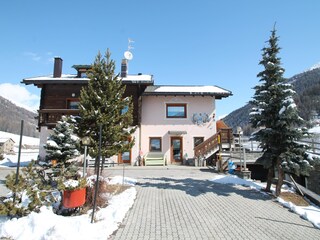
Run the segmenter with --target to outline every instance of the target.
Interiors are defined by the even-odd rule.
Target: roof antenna
[[[133,49],[134,49],[132,45],[131,44],[135,42],[133,40],[129,38],[128,41],[128,49],[124,54],[125,59],[128,60],[132,60],[133,56],[133,55],[130,50]]]
[[[133,55],[130,50],[134,48],[132,46],[131,44],[135,42],[133,40],[129,38],[128,41],[128,50],[124,52],[124,59],[122,60],[121,67],[121,77],[127,77],[128,73],[128,61],[132,60],[133,59]]]

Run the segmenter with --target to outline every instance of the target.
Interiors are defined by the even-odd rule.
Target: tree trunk
[[[101,167],[100,174],[102,174],[105,162],[106,158],[105,156],[102,156],[102,163]]]
[[[94,171],[97,176],[98,171],[97,173],[98,169],[99,161],[99,157],[97,156],[95,160]]]
[[[271,188],[272,180],[274,176],[274,168],[272,165],[268,170],[267,183],[265,191],[267,192],[271,192]]]
[[[281,166],[279,158],[277,161],[278,177],[278,182],[277,182],[275,195],[278,197],[281,193],[281,188],[283,184],[284,176],[284,172]]]

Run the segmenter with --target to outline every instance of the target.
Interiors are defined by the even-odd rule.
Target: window
[[[200,144],[204,141],[204,137],[194,137],[194,147],[198,146]]]
[[[88,78],[87,73],[85,72],[81,72],[80,74],[80,78]]]
[[[161,143],[161,138],[159,137],[150,137],[149,148],[150,152],[161,152],[162,148]]]
[[[125,106],[121,111],[122,116],[123,115],[128,112],[129,108],[129,106]]]
[[[70,109],[79,109],[79,99],[67,99],[67,108]]]
[[[169,118],[185,118],[187,117],[186,104],[167,104],[166,107],[166,117]]]

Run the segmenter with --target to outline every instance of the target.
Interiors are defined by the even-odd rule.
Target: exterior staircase
[[[232,130],[231,128],[220,128],[218,132],[194,148],[194,155],[196,159],[196,162],[204,162],[207,159],[220,151],[220,153],[225,149],[230,149],[232,145],[233,141],[233,137]],[[202,165],[201,163],[199,164]]]

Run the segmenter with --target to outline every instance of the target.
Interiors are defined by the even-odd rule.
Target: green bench
[[[165,165],[166,163],[164,154],[159,152],[150,152],[145,155],[144,160],[145,166],[158,165],[166,166]]]

